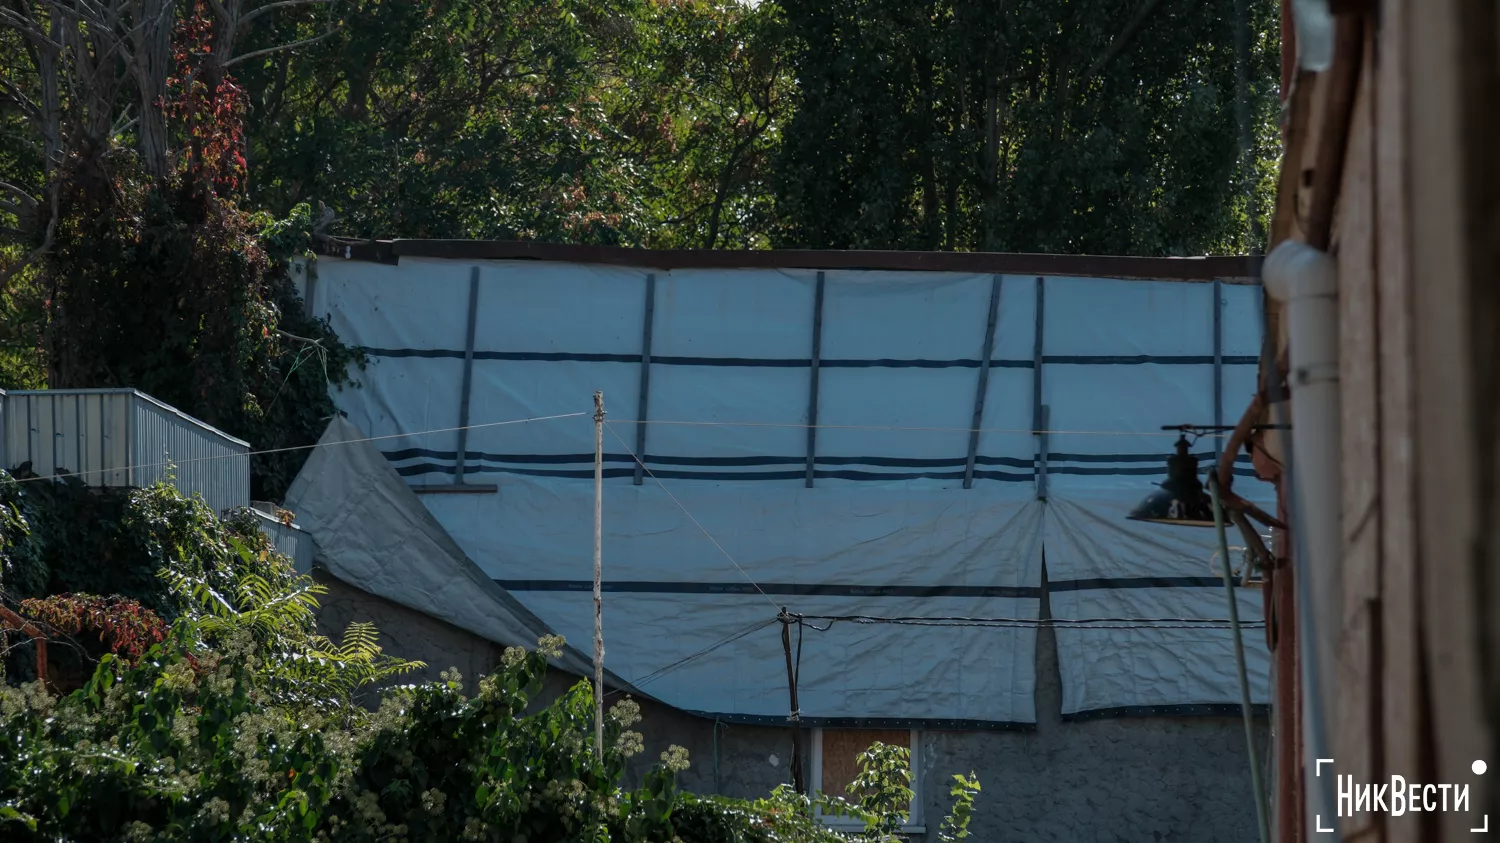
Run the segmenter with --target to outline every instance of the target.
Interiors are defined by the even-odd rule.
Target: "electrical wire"
[[[663,491],[684,514],[714,545],[761,595],[775,608],[780,608],[748,573],[718,541],[691,513],[631,449],[606,422],[605,426],[620,444],[625,451]]]
[[[792,614],[793,618],[817,632],[827,631],[834,623],[879,624],[962,627],[999,628],[1142,629],[1230,629],[1233,622],[1229,619],[1162,618],[1094,618],[1072,619],[934,617],[904,616],[893,617],[862,615],[843,615],[837,616]],[[1264,627],[1265,621],[1240,621],[1240,627]],[[820,627],[810,621],[828,621],[827,625]]]
[[[1180,431],[1139,431],[1058,429],[1052,430],[997,428],[898,426],[876,425],[856,425],[754,422],[716,422],[648,419],[650,420],[611,420],[610,424],[620,424],[678,426],[770,428],[850,430],[859,431],[983,433],[998,433],[1030,436],[1042,434],[1075,435],[1174,437],[1180,436]],[[1197,436],[1211,438],[1228,438],[1230,432],[1200,432]]]
[[[778,622],[776,618],[750,625],[713,644],[675,662],[669,664],[631,682],[632,686],[639,689],[661,678],[714,651]],[[605,699],[616,694],[627,693],[620,688],[605,695]]]
[[[429,429],[323,443],[254,450],[244,452],[120,466],[14,479],[18,483],[65,479],[153,468],[173,468],[191,464],[278,454],[315,449],[321,444],[344,445],[482,429],[512,425],[590,416],[586,411],[536,417]],[[657,420],[611,420],[607,424],[641,424],[677,426],[821,429],[864,431],[960,433],[1001,433],[1023,435],[1054,434],[1108,436],[1178,436],[1176,431],[1045,430],[989,428],[921,427],[867,425],[843,425],[754,422],[724,422]],[[1227,433],[1210,432],[1198,434],[1202,437],[1225,437]]]
[[[14,479],[18,483],[22,483],[83,477],[88,475],[127,471],[146,468],[171,468],[193,463],[242,458],[314,449],[322,445],[345,445],[427,435],[571,418],[590,415],[584,412],[571,413],[425,430],[421,431],[373,436],[334,442],[256,450],[240,453],[226,454],[150,463],[141,463],[108,468]]]

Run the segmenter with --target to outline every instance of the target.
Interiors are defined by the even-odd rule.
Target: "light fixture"
[[[1173,525],[1211,528],[1215,526],[1213,502],[1198,477],[1198,459],[1189,452],[1190,444],[1184,432],[1177,440],[1175,454],[1168,458],[1167,479],[1159,485],[1161,489],[1148,495],[1127,517],[1132,520]]]
[[[1160,490],[1147,496],[1126,518],[1132,520],[1173,525],[1216,528],[1218,551],[1215,555],[1221,567],[1227,602],[1241,701],[1261,843],[1269,842],[1269,815],[1257,757],[1251,698],[1238,610],[1237,588],[1231,566],[1225,527],[1231,516],[1221,503],[1222,491],[1216,477],[1210,476],[1211,489],[1206,490],[1198,475],[1198,460],[1190,452],[1189,432],[1196,438],[1210,431],[1229,429],[1186,426],[1162,428],[1179,430],[1174,454],[1168,458],[1168,477],[1160,485]]]

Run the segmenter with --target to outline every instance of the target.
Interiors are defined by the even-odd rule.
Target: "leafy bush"
[[[307,649],[277,652],[289,639],[255,633],[281,627],[281,610],[267,602],[261,588],[248,584],[240,593],[256,604],[245,611],[179,618],[170,637],[133,666],[106,654],[85,688],[56,700],[37,684],[0,689],[0,826],[7,840],[316,841],[615,841],[675,843],[843,843],[850,840],[891,840],[904,815],[878,814],[836,799],[799,797],[784,786],[765,799],[749,802],[681,793],[675,775],[689,764],[685,750],[672,746],[635,791],[621,788],[626,760],[640,751],[639,706],[627,699],[609,710],[604,747],[594,745],[592,689],[582,681],[547,708],[524,714],[562,640],[545,638],[535,651],[509,648],[498,671],[480,681],[477,697],[464,697],[457,672],[445,672],[442,682],[391,689],[373,714],[338,704],[309,709],[275,691],[287,678],[285,663],[310,655]],[[875,748],[859,782],[890,798],[904,786],[890,778],[898,754]],[[864,819],[868,833],[839,834],[813,819],[813,808]],[[280,605],[304,604],[302,597],[274,594]]]
[[[66,635],[86,634],[97,637],[99,645],[130,663],[139,661],[146,649],[165,640],[168,629],[157,614],[141,606],[138,601],[116,595],[108,598],[85,594],[62,594],[43,598],[32,598],[21,601],[20,613],[28,619],[41,624],[45,629]]]
[[[364,696],[391,678],[423,665],[382,654],[373,626],[353,623],[339,643],[317,634],[313,612],[324,589],[273,552],[251,520],[221,520],[166,485],[130,493],[108,528],[133,570],[119,582],[157,581],[141,591],[172,612],[170,629],[141,600],[76,594],[23,600],[23,613],[61,633],[100,636],[91,677],[72,693],[58,698],[38,682],[0,688],[0,840],[316,841],[627,841],[631,843],[832,843],[893,840],[912,797],[905,749],[876,745],[860,759],[864,769],[850,790],[856,801],[798,795],[785,785],[761,800],[745,801],[684,793],[676,775],[690,764],[684,749],[671,747],[634,790],[622,786],[627,760],[641,752],[640,707],[628,699],[610,709],[603,746],[595,745],[593,690],[582,681],[550,705],[528,713],[561,638],[544,638],[533,652],[511,647],[471,699],[454,670],[435,683],[388,688],[370,709]],[[57,554],[76,540],[36,534],[79,522],[58,502],[74,500],[60,484],[18,484],[0,477],[0,555],[8,576],[42,562],[48,583],[78,561]],[[955,813],[942,825],[949,840],[964,838],[976,783],[954,789]],[[838,833],[815,819],[816,813],[856,818],[865,832]],[[58,506],[39,520],[37,500]]]
[[[244,572],[284,581],[290,569],[271,559],[268,541],[249,512],[237,512],[220,519],[202,500],[186,497],[166,482],[139,489],[89,487],[80,482],[40,480],[26,466],[13,477],[0,470],[0,591],[13,600],[72,593],[114,595],[135,600],[170,622],[191,602],[159,575],[164,572],[202,578],[222,593],[233,589]],[[242,557],[239,547],[249,549],[251,558]]]

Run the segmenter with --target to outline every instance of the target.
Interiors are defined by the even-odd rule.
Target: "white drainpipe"
[[[1295,576],[1305,580],[1305,608],[1297,614],[1309,623],[1298,630],[1305,646],[1301,650],[1307,759],[1306,771],[1311,774],[1317,765],[1313,754],[1333,758],[1332,736],[1338,695],[1338,644],[1343,627],[1342,534],[1338,284],[1336,262],[1328,253],[1290,239],[1278,245],[1265,260],[1262,273],[1265,292],[1284,307],[1290,358],[1291,425],[1293,505],[1290,524],[1301,558],[1294,559]],[[1310,811],[1321,813],[1323,828],[1334,828],[1333,805],[1321,806],[1320,787],[1309,787]],[[1326,764],[1321,766],[1324,777],[1335,774]],[[1314,709],[1312,693],[1322,703]],[[1321,723],[1308,722],[1321,714]]]

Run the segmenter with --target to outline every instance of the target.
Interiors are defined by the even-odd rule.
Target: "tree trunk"
[[[939,191],[935,163],[935,136],[937,132],[937,116],[935,112],[934,79],[932,54],[932,38],[924,39],[918,59],[918,81],[921,88],[921,104],[923,132],[920,137],[921,176],[923,185],[922,198],[922,236],[924,248],[935,251],[940,244],[941,230],[939,203]]]
[[[50,183],[54,170],[62,158],[62,145],[61,124],[62,110],[59,80],[59,52],[56,47],[44,44],[38,48],[37,63],[40,77],[41,95],[40,112],[44,154],[44,167],[45,181]],[[51,16],[49,36],[54,44],[64,43],[63,17],[55,14]]]
[[[159,182],[166,179],[170,170],[167,123],[163,108],[172,61],[171,36],[176,17],[172,8],[176,0],[140,0],[138,11],[140,19],[132,34],[134,45],[134,72],[137,89],[138,121],[137,136],[142,162],[149,174]]]

